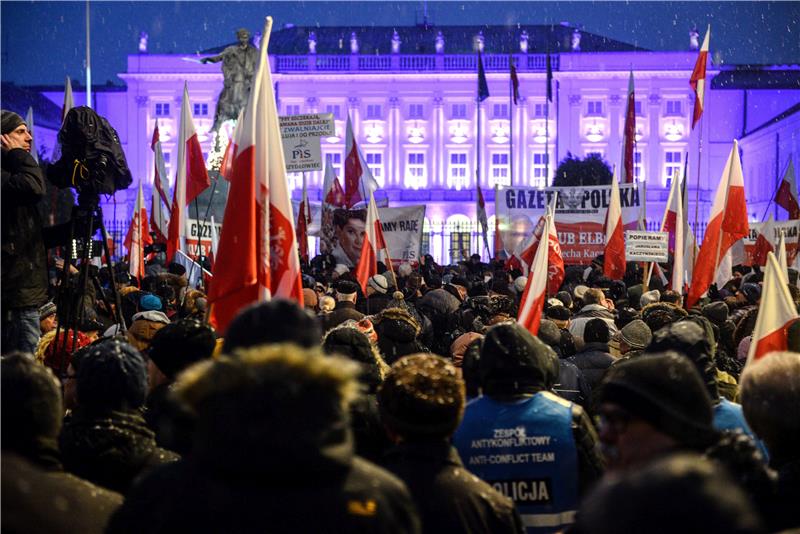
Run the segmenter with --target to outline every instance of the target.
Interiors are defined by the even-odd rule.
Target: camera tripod
[[[68,253],[65,259],[56,296],[56,302],[60,312],[53,343],[59,343],[59,333],[62,328],[67,332],[72,329],[72,351],[77,341],[78,328],[86,318],[86,307],[84,303],[84,297],[90,278],[90,260],[92,256],[92,238],[99,227],[101,231],[103,251],[110,277],[110,285],[114,306],[110,303],[96,275],[91,275],[92,282],[102,298],[109,313],[120,327],[122,334],[127,330],[121,308],[121,300],[117,288],[108,241],[108,236],[103,220],[102,209],[99,202],[99,193],[79,191],[77,205],[73,207],[69,228]],[[61,358],[58,364],[58,375],[63,381],[67,373],[66,353],[69,336],[64,335],[61,348]],[[79,236],[82,240],[77,257],[73,259],[72,250],[76,232],[82,230],[83,235]],[[70,271],[80,259],[78,275],[72,278]]]

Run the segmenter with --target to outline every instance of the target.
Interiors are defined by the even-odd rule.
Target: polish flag
[[[762,225],[755,242],[755,245],[753,255],[753,265],[765,266],[767,259],[768,252],[776,253],[776,248],[773,242],[775,231],[773,217],[771,213],[768,220]]]
[[[798,317],[797,310],[788,288],[788,281],[782,271],[774,254],[770,252],[767,256],[767,261],[764,275],[761,302],[749,350],[746,367],[773,351],[785,351],[788,347],[788,328]]]
[[[552,214],[553,223],[551,227],[548,243],[548,263],[549,267],[548,280],[548,294],[552,295],[556,293],[563,282],[565,275],[565,268],[555,224],[555,215],[557,200],[557,192],[552,197],[548,208]],[[532,233],[522,242],[509,260],[510,268],[520,268],[525,276],[528,276],[534,261],[545,227],[545,221],[546,215],[542,215]]]
[[[176,250],[185,250],[186,207],[205,189],[210,185],[203,155],[193,122],[188,91],[188,84],[185,83],[183,95],[178,153],[176,180],[171,207],[167,245],[167,260],[172,261]]]
[[[153,243],[152,239],[148,232],[147,214],[143,199],[142,184],[140,180],[131,223],[123,244],[129,253],[129,273],[140,281],[145,276],[144,257],[144,247]]]
[[[349,114],[348,115],[346,128],[345,189],[345,205],[349,209],[358,203],[367,200],[368,196],[378,189],[378,185],[371,173],[358,146],[353,133],[351,121]]]
[[[776,204],[782,207],[789,212],[789,219],[800,219],[800,206],[798,203],[798,194],[795,174],[793,162],[790,156],[789,163],[775,197]]]
[[[533,263],[530,275],[521,299],[518,315],[517,322],[528,330],[531,334],[536,335],[540,325],[548,283],[548,272],[549,242],[546,247],[538,247]],[[553,222],[549,207],[544,219],[544,229],[542,233],[544,240],[549,241]]]
[[[622,214],[618,180],[615,172],[612,178],[610,200],[604,228],[606,243],[604,251],[604,275],[609,278],[615,280],[620,280],[624,277],[626,269],[625,252],[624,229],[622,221]]]
[[[682,197],[683,187],[681,177],[676,173],[672,181],[671,188],[660,231],[669,233],[669,251],[673,256],[673,264],[671,284],[671,288],[678,292],[682,292],[684,283],[684,227],[685,219],[683,211],[684,205]]]
[[[213,213],[210,217],[210,236],[211,242],[210,257],[209,259],[213,270],[214,261],[217,255],[219,245],[219,241],[217,229]]]
[[[371,192],[368,206],[365,229],[365,233],[358,263],[355,270],[355,276],[364,294],[366,294],[367,283],[370,277],[378,273],[377,269],[378,253],[381,251],[386,251],[386,242],[383,233],[374,197]]]
[[[782,272],[787,280],[788,282],[788,262],[786,246],[785,241],[785,233],[781,230],[778,244],[776,256],[780,267]]]
[[[267,51],[272,25],[272,17],[266,18],[258,68],[244,113],[236,131],[230,187],[215,265],[215,275],[210,285],[208,296],[210,304],[209,320],[222,334],[240,309],[254,302],[267,300],[273,297],[295,300],[302,308],[303,300],[300,267],[284,158],[272,79],[267,58]]]
[[[75,107],[74,99],[73,94],[70,77],[66,75],[64,96],[62,108],[62,124],[65,119],[67,114],[71,109]]]
[[[690,80],[690,85],[695,93],[695,99],[692,122],[692,130],[701,118],[704,108],[704,98],[706,79],[706,70],[708,58],[709,47],[710,25],[709,24],[693,71]]]
[[[223,177],[224,179],[229,180],[233,169],[233,156],[236,151],[236,129],[235,126],[228,141],[222,160],[220,164],[219,175]],[[241,110],[236,121],[237,126],[241,121],[244,110]],[[217,135],[221,135],[222,130],[221,128]]]
[[[151,148],[154,152],[154,172],[153,189],[151,192],[151,217],[150,222],[151,228],[156,235],[156,242],[166,243],[168,234],[169,222],[169,213],[170,199],[172,195],[170,190],[160,138],[158,124],[156,122],[151,144]]]
[[[712,282],[717,281],[718,285],[730,279],[731,274],[729,262],[725,261],[734,243],[747,236],[749,232],[748,217],[745,197],[744,184],[738,145],[735,140],[722,174],[712,207],[711,214],[704,238],[695,263],[692,282],[687,298],[687,309],[691,308],[709,288]]]
[[[634,80],[632,71],[630,71],[627,96],[627,103],[623,135],[623,154],[621,183],[634,183],[634,154],[635,132],[635,105]]]
[[[308,262],[309,258],[308,237],[308,227],[311,222],[310,206],[308,200],[305,176],[303,176],[303,180],[302,199],[299,205],[296,227],[296,236],[298,244],[298,251],[301,261]]]
[[[340,183],[338,178],[335,174],[335,170],[331,162],[330,156],[327,156],[323,182],[323,203],[333,207],[340,208],[345,207],[345,194]]]

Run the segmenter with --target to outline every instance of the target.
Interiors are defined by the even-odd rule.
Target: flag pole
[[[783,181],[783,177],[786,173],[786,169],[788,169],[788,161],[786,167],[783,173],[778,175],[779,180],[776,187],[765,208],[764,214],[762,215],[761,222],[763,222],[769,209],[772,204],[781,185]],[[791,155],[789,160],[791,162]],[[776,216],[777,214],[777,208],[776,210]]]
[[[514,185],[514,131],[513,124],[514,126],[513,118],[515,110],[513,81],[510,75],[509,80],[509,181],[510,186]],[[513,54],[509,53],[509,69],[513,69]]]
[[[91,63],[90,40],[90,0],[86,0],[85,12],[86,34],[86,106],[92,109],[92,103],[91,88],[92,84],[91,75]]]

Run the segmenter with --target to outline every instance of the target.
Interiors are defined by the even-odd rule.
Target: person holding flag
[[[167,260],[171,261],[174,257],[177,250],[185,251],[186,211],[187,207],[204,190],[211,185],[208,176],[202,151],[192,118],[187,82],[184,87],[178,147],[178,155],[176,179],[171,208],[167,245]]]
[[[549,241],[553,224],[552,212],[548,206],[544,222],[544,227],[542,233],[542,239],[539,243],[528,280],[520,302],[517,323],[524,327],[533,335],[537,334],[541,320],[547,291],[548,275]]]
[[[223,335],[231,321],[241,308],[254,302],[268,300],[273,297],[295,300],[301,308],[303,300],[300,265],[294,226],[272,78],[267,57],[267,50],[272,27],[272,18],[267,16],[258,68],[244,113],[236,129],[229,195],[219,242],[218,256],[215,260],[215,275],[210,285],[208,296],[210,305],[209,320]]]
[[[153,240],[148,231],[147,214],[143,199],[142,184],[140,180],[133,213],[132,220],[123,244],[129,253],[129,274],[136,277],[141,282],[145,275],[144,256],[144,250],[145,246],[152,244]]]

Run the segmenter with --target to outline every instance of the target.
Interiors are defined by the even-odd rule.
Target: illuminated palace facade
[[[288,27],[272,33],[269,50],[280,115],[333,112],[336,122],[336,135],[322,140],[322,157],[329,157],[341,179],[347,114],[366,160],[392,205],[426,204],[425,247],[441,262],[455,261],[465,239],[472,241],[471,251],[481,250],[474,225],[476,167],[492,224],[494,184],[542,187],[550,184],[558,162],[571,153],[580,157],[598,153],[610,164],[619,165],[629,72],[634,74],[636,117],[635,176],[647,185],[648,220],[660,223],[671,177],[689,160],[689,195],[693,204],[699,175],[700,222],[704,221],[733,138],[740,139],[751,219],[760,220],[777,181],[797,149],[800,126],[800,71],[798,66],[736,67],[709,63],[705,113],[696,130],[690,129],[694,96],[688,82],[697,56],[697,34],[689,33],[685,51],[653,52],[560,24],[556,26],[409,27],[385,28],[335,27]],[[183,84],[188,83],[194,119],[205,152],[211,151],[211,127],[222,78],[219,65],[201,65],[193,54],[157,55],[144,52],[128,56],[127,71],[119,74],[127,88],[110,90],[97,87],[95,108],[118,128],[135,180],[143,180],[149,198],[154,166],[149,143],[156,121],[159,125],[168,169],[173,180]],[[477,48],[482,50],[490,97],[477,106]],[[136,182],[128,191],[117,194],[117,218],[127,217],[135,198]],[[323,172],[306,173],[310,199],[319,201]],[[520,98],[515,106],[510,98],[509,60],[517,65]],[[553,102],[546,102],[546,51],[552,58]],[[288,176],[295,198],[300,198],[301,175]],[[61,103],[61,91],[44,91],[53,102]],[[702,136],[702,155],[698,174],[698,151]]]

